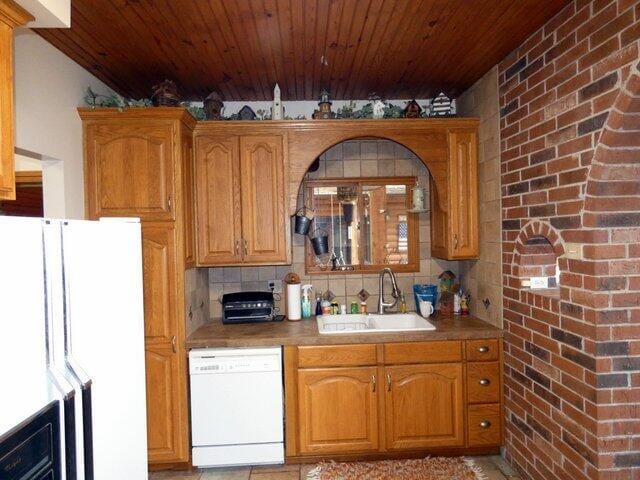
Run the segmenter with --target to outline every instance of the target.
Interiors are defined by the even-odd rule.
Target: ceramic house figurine
[[[331,107],[332,103],[330,101],[329,92],[323,88],[320,95],[320,100],[318,104],[319,109],[314,111],[312,115],[312,119],[330,119],[335,118],[335,113],[331,111]]]
[[[271,120],[283,120],[283,106],[281,100],[281,93],[279,85],[276,83],[274,90],[274,95]]]
[[[224,107],[223,101],[221,96],[217,92],[213,91],[206,97],[203,103],[203,108],[206,120],[220,120],[222,117],[222,111]]]
[[[419,118],[422,112],[422,108],[419,105],[415,99],[409,101],[406,106],[403,112],[405,118]]]
[[[442,92],[438,95],[431,101],[430,116],[448,116],[452,114],[452,104],[451,99]]]
[[[180,98],[178,94],[177,88],[174,82],[170,80],[164,80],[164,81],[152,87],[152,93],[151,100],[153,105],[157,107],[160,106],[178,106],[180,103]]]

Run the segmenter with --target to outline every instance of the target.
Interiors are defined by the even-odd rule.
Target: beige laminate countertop
[[[316,345],[393,342],[406,342],[455,339],[464,340],[502,337],[503,331],[473,316],[442,317],[437,314],[428,319],[437,327],[435,331],[415,332],[368,333],[319,334],[315,317],[295,322],[288,321],[247,324],[223,325],[220,319],[215,319],[201,327],[188,337],[186,341],[187,348],[221,347],[242,347],[292,345]]]

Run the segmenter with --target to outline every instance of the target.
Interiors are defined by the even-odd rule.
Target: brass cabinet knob
[[[481,378],[478,383],[483,386],[487,386],[491,383],[489,379],[485,378]]]
[[[478,352],[483,353],[487,353],[489,351],[489,347],[487,346],[482,346],[478,348]]]
[[[484,420],[480,422],[479,425],[481,428],[486,429],[491,427],[491,422],[487,420]]]

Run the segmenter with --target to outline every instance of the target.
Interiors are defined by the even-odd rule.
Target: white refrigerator
[[[9,217],[0,217],[0,391],[0,443],[31,415],[50,401],[58,401],[60,414],[60,440],[54,444],[59,451],[59,478],[65,480],[82,480],[147,479],[146,395],[145,386],[141,227],[138,219],[105,219],[98,221],[72,221]]]

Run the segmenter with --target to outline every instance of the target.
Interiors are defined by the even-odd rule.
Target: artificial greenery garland
[[[107,95],[97,94],[88,86],[84,98],[85,105],[94,108],[108,107],[117,108],[121,110],[125,108],[148,107],[153,106],[151,100],[147,98],[136,100],[124,97],[117,94]],[[368,103],[364,105],[359,109],[355,108],[356,102],[352,101],[336,110],[336,119],[369,119],[373,118],[373,103]],[[386,103],[384,109],[384,113],[383,118],[404,118],[404,109],[397,105]],[[187,101],[179,104],[185,107],[196,120],[205,120],[205,116],[203,107],[195,105]],[[269,111],[259,108],[256,112],[256,120],[271,120],[271,115]],[[223,116],[221,120],[239,120],[237,113],[229,116]],[[294,118],[285,115],[284,120],[306,120],[305,116],[301,115]],[[427,112],[425,108],[420,115],[424,118],[428,117]]]

